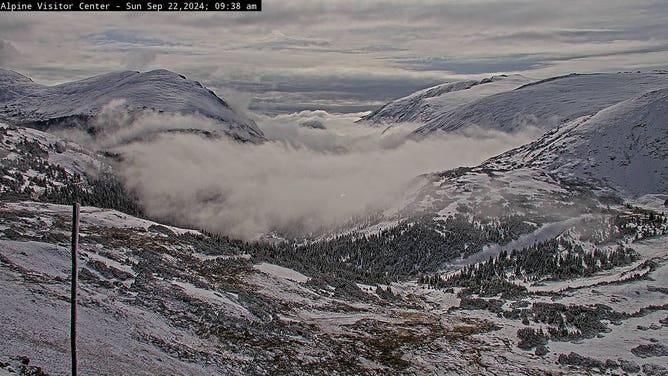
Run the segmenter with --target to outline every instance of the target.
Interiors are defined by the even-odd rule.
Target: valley
[[[128,183],[135,159],[165,138],[187,145],[192,138],[236,143],[242,151],[284,142],[266,137],[263,123],[231,109],[224,100],[193,81],[163,70],[145,73],[118,73],[45,88],[13,72],[3,71],[0,122],[0,265],[1,291],[0,375],[29,365],[54,376],[69,373],[69,240],[71,202],[81,202],[80,268],[80,365],[86,374],[332,374],[396,375],[413,374],[615,374],[665,375],[668,371],[668,218],[667,74],[655,72],[565,76],[536,82],[522,76],[492,77],[486,80],[441,85],[414,94],[333,130],[365,131],[357,140],[397,138],[366,154],[371,156],[431,137],[459,137],[465,123],[499,127],[503,133],[538,127],[542,133],[531,141],[476,164],[415,175],[395,188],[403,194],[386,198],[384,207],[361,201],[359,213],[334,227],[320,226],[318,231],[304,230],[296,219],[291,227],[277,225],[251,239],[238,237],[223,225],[200,228],[179,217],[179,196],[164,189],[161,210],[146,206],[150,193]],[[309,141],[271,150],[306,150],[313,155],[355,155],[359,150],[315,149],[323,132],[334,132],[326,121],[292,133]],[[201,209],[224,211],[237,190],[195,191]],[[72,107],[60,97],[94,89],[102,82],[114,89],[94,100]],[[166,93],[178,94],[151,102],[142,93]],[[529,113],[535,118],[530,125],[515,122]],[[385,129],[411,128],[405,133],[382,134]],[[192,168],[203,160],[192,147]],[[564,93],[589,100],[563,101]],[[294,191],[309,186],[286,185]],[[248,177],[264,171],[249,169]],[[236,168],[231,162],[218,168]],[[342,200],[356,192],[339,195]]]

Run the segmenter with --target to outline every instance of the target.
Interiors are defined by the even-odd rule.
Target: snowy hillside
[[[272,374],[279,371],[295,375],[324,374],[350,375],[455,374],[590,374],[614,369],[647,375],[660,374],[667,369],[666,340],[666,251],[668,226],[664,217],[624,207],[616,200],[593,197],[589,186],[570,186],[536,168],[519,168],[506,171],[480,167],[435,174],[415,205],[438,211],[435,226],[412,222],[355,241],[346,236],[299,246],[251,244],[163,224],[101,207],[112,204],[127,211],[134,204],[117,185],[73,182],[75,174],[103,166],[104,158],[47,133],[20,127],[0,127],[4,189],[0,199],[0,298],[3,329],[0,333],[0,373],[25,366],[24,361],[50,375],[68,374],[69,223],[71,206],[23,200],[72,200],[73,191],[96,205],[81,208],[79,324],[80,368],[84,374],[231,374]],[[578,265],[596,266],[585,269],[570,265],[566,276],[554,278],[561,269],[540,269],[539,273],[518,262],[527,271],[479,288],[467,281],[448,279],[472,264],[516,249],[521,253],[537,252],[522,248],[557,238],[578,245],[561,250]],[[548,247],[535,259],[548,259],[557,252]],[[447,219],[460,209],[469,218]],[[541,329],[552,334],[532,340]],[[600,259],[585,262],[591,251]],[[561,327],[554,317],[565,316]],[[56,196],[40,194],[55,189]],[[446,266],[447,273],[432,277]],[[577,320],[567,312],[579,312]]]
[[[262,247],[152,222],[110,210],[84,206],[81,211],[79,320],[78,324],[79,366],[83,374],[181,374],[196,375],[227,374],[231,375],[287,373],[295,375],[326,374],[338,375],[469,374],[564,374],[587,375],[614,369],[651,375],[666,372],[666,288],[667,237],[646,231],[667,228],[642,224],[642,232],[650,239],[629,245],[638,251],[625,251],[629,261],[621,260],[617,266],[607,264],[590,274],[532,284],[532,280],[515,280],[512,294],[506,290],[510,285],[463,288],[453,281],[453,287],[445,288],[435,280],[386,284],[355,283],[351,280],[331,277],[337,270],[306,274],[265,261]],[[0,203],[0,298],[3,329],[0,333],[0,373],[27,360],[51,376],[68,374],[69,277],[69,206],[20,201]],[[534,340],[525,333],[540,329],[551,335]]]
[[[428,303],[414,295],[422,289],[389,286],[359,286],[350,281],[310,279],[293,270],[255,260],[252,247],[221,237],[216,238],[135,218],[113,211],[84,206],[81,211],[79,323],[79,364],[82,374],[118,374],[147,375],[164,374],[207,375],[216,374],[237,375],[285,373],[295,375],[327,374],[346,375],[360,374],[383,375],[446,373],[464,369],[480,374],[492,374],[485,369],[501,367],[516,372],[540,375],[540,368],[558,369],[553,365],[523,356],[521,350],[511,348],[504,356],[515,359],[511,366],[499,362],[494,344],[500,343],[489,320],[454,315],[443,321],[441,311],[427,311]],[[50,375],[68,375],[69,274],[68,223],[71,207],[31,202],[0,203],[0,301],[3,326],[0,335],[0,373],[9,359],[24,357]],[[477,337],[489,333],[489,339]],[[433,356],[435,352],[449,356]]]
[[[401,262],[377,272],[410,273],[407,269],[433,270],[457,264],[483,261],[502,252],[553,239],[593,221],[610,222],[612,207],[631,202],[641,203],[653,196],[653,210],[665,211],[668,141],[665,118],[668,99],[668,89],[660,89],[613,105],[592,116],[583,117],[550,131],[539,140],[503,154],[474,167],[466,167],[422,176],[424,180],[409,203],[387,210],[377,223],[362,224],[350,233],[380,235],[381,241],[358,241],[356,247],[363,249],[352,256],[351,264],[364,266],[365,270],[376,271],[375,263],[363,255],[365,251],[372,253],[380,247],[389,259],[403,259],[407,242],[413,251],[407,267]]]
[[[165,113],[200,115],[218,121],[222,132],[240,140],[259,141],[265,137],[255,123],[244,115],[236,112],[223,100],[199,83],[167,70],[156,70],[144,73],[127,71],[106,74],[78,81],[52,86],[40,85],[15,72],[0,69],[0,83],[2,90],[0,94],[0,120],[13,124],[24,124],[44,129],[53,126],[82,126],[88,129],[91,120],[107,106],[116,104],[131,114],[143,110]]]
[[[85,204],[112,208],[133,214],[139,214],[142,210],[134,198],[128,194],[111,167],[115,159],[87,149],[75,143],[67,141],[49,133],[30,128],[0,124],[0,194],[6,200],[28,199],[59,203],[70,203],[76,201]]]
[[[471,102],[490,95],[514,89],[532,81],[522,75],[500,75],[478,81],[473,80],[448,83],[421,90],[412,94],[389,103],[368,115],[364,116],[361,120],[376,123],[422,122],[428,122],[436,118],[444,113],[448,113]]]
[[[8,168],[10,164],[19,162],[22,157],[42,158],[45,165],[60,166],[69,174],[78,174],[83,176],[87,174],[95,174],[105,171],[104,157],[86,149],[75,143],[67,141],[54,135],[31,128],[15,127],[0,123],[0,163],[2,167]]]
[[[548,129],[540,139],[487,160],[480,165],[421,175],[395,206],[350,224],[354,229],[334,230],[316,239],[248,243],[196,230],[177,227],[148,218],[136,196],[114,174],[125,157],[103,147],[99,153],[36,128],[91,121],[112,104],[136,111],[197,114],[220,121],[221,130],[244,141],[264,138],[255,125],[200,85],[167,71],[116,73],[52,87],[40,86],[15,72],[0,73],[0,115],[12,125],[0,124],[0,337],[0,374],[69,374],[70,203],[81,202],[79,326],[79,364],[83,374],[180,375],[293,375],[520,374],[525,375],[668,374],[668,200],[668,74],[633,73],[565,76],[524,85],[525,77],[515,76],[442,85],[411,95],[372,114],[366,121],[425,121],[427,134],[439,120],[446,131],[477,123],[511,130],[525,123]]]
[[[438,130],[450,131],[473,125],[495,128],[511,131],[528,126],[534,126],[544,130],[548,130],[561,123],[587,115],[591,115],[606,107],[652,90],[668,87],[668,74],[661,72],[654,73],[616,73],[594,74],[573,74],[561,77],[556,77],[528,84],[516,89],[493,95],[480,99],[460,108],[442,113],[430,120],[422,127],[416,130],[416,134],[425,135]]]
[[[11,70],[0,69],[0,84],[3,90],[0,93],[0,101],[4,103],[29,94],[32,91],[39,87],[31,79]]]
[[[415,131],[415,135],[426,135],[435,131],[452,131],[472,126],[488,127],[511,131],[522,129],[528,126],[535,127],[547,131],[560,124],[587,115],[591,115],[611,105],[650,91],[668,87],[668,75],[664,72],[652,73],[627,73],[573,74],[532,82],[527,78],[519,75],[507,76],[497,76],[481,81],[467,81],[445,84],[420,91],[387,104],[362,119],[375,123],[421,122],[426,123]]]
[[[580,226],[582,221],[592,216],[606,216],[608,206],[628,202],[640,202],[656,195],[664,198],[650,207],[656,210],[665,210],[664,201],[668,186],[668,124],[665,117],[668,112],[668,88],[646,93],[608,107],[591,116],[584,116],[551,130],[538,140],[507,152],[474,167],[464,167],[439,173],[425,175],[426,181],[408,206],[385,213],[387,217],[396,220],[406,220],[419,213],[434,216],[436,223],[457,215],[464,215],[475,221],[509,222],[512,217],[517,217],[512,221],[525,224],[518,227],[517,239],[523,239],[523,243],[509,243],[520,246],[550,239],[569,229]],[[476,256],[477,261],[490,255],[484,253]],[[461,254],[468,257],[470,253],[462,249]]]
[[[482,166],[496,170],[508,170],[518,168],[528,168],[551,172],[566,180],[586,181],[617,189],[626,194],[637,195],[668,192],[668,89],[660,89],[622,102],[604,109],[592,116],[580,118],[551,131],[536,141],[504,154],[487,162]]]

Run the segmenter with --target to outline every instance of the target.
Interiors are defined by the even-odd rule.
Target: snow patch
[[[261,272],[272,276],[277,278],[290,280],[295,282],[302,283],[307,282],[310,278],[292,269],[287,268],[272,264],[264,262],[253,266],[253,268]]]

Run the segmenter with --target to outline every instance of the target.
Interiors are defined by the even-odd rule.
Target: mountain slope
[[[386,210],[382,218],[371,224],[362,224],[353,231],[365,235],[379,233],[386,242],[382,247],[384,256],[391,259],[404,257],[405,243],[411,244],[410,265],[424,270],[446,265],[460,258],[479,260],[499,252],[504,247],[523,247],[538,241],[547,241],[572,229],[581,229],[586,222],[594,220],[606,223],[611,220],[611,208],[651,195],[659,200],[665,200],[668,192],[668,125],[666,118],[668,103],[668,89],[659,89],[613,105],[592,116],[582,117],[552,130],[538,140],[490,159],[478,166],[461,168],[422,176],[414,195],[394,208]],[[411,242],[401,238],[403,233],[417,237]],[[355,263],[363,265],[366,260],[362,257]],[[401,250],[390,255],[394,245]],[[400,227],[395,223],[410,223]],[[380,261],[379,265],[392,265]]]
[[[0,96],[0,119],[13,124],[31,125],[42,129],[57,125],[62,126],[82,125],[87,128],[91,120],[107,106],[116,103],[129,113],[147,110],[162,113],[200,115],[217,121],[220,125],[220,131],[235,138],[250,141],[259,141],[265,137],[255,123],[244,115],[236,112],[223,100],[199,83],[167,70],[156,70],[144,73],[127,71],[105,74],[78,81],[52,86],[40,85],[15,72],[0,69],[0,83],[4,92]]]
[[[428,122],[443,113],[451,111],[483,97],[516,88],[532,81],[520,75],[506,76],[502,75],[484,79],[480,81],[470,80],[443,84],[428,88],[388,103],[370,114],[363,117],[360,121],[368,121],[374,123],[420,122]]]
[[[515,360],[509,365],[496,359],[499,339],[494,337],[494,327],[486,318],[467,319],[468,314],[444,315],[442,311],[430,312],[428,305],[400,286],[378,288],[340,279],[323,279],[263,262],[254,256],[254,247],[221,237],[213,237],[128,216],[118,212],[91,207],[81,207],[81,219],[78,327],[79,365],[82,374],[169,375],[264,375],[277,373],[295,375],[360,375],[446,374],[461,371],[489,376],[488,367],[526,374],[541,375],[541,369],[559,369],[554,365],[525,357],[519,349],[509,349],[504,355]],[[8,358],[24,356],[51,375],[66,375],[69,369],[69,235],[70,206],[28,202],[0,203],[0,297],[2,324],[0,334],[0,375]]]
[[[659,89],[622,102],[602,110],[592,116],[575,120],[544,135],[539,140],[506,153],[485,163],[484,167],[496,170],[507,170],[515,168],[530,168],[554,173],[563,179],[596,182],[632,195],[668,192],[668,89]]]
[[[444,111],[414,132],[419,135],[426,135],[435,131],[451,131],[474,125],[510,131],[521,129],[527,126],[534,126],[546,131],[562,123],[587,115],[591,115],[611,105],[650,91],[668,87],[668,74],[657,72],[656,73],[576,74],[548,79],[525,85],[516,89],[488,96],[451,111]]]
[[[35,84],[32,80],[16,72],[4,69],[0,69],[0,85],[3,89],[0,93],[0,101],[4,103],[26,95],[32,91],[38,89],[39,85]]]
[[[665,192],[667,88],[643,94],[556,128],[537,141],[488,160],[479,166],[430,174],[410,206],[396,213],[395,227],[299,244],[252,244],[162,224],[101,207],[129,211],[133,199],[110,183],[96,185],[81,175],[105,168],[105,158],[54,135],[22,127],[0,126],[0,305],[0,375],[22,355],[51,374],[68,374],[69,227],[71,207],[44,202],[72,203],[74,186],[91,200],[81,209],[79,322],[80,368],[86,374],[273,374],[279,372],[297,375],[512,374],[529,375],[619,373],[666,374],[668,316],[668,221],[664,215],[623,204],[626,193]],[[33,83],[12,75],[17,83],[8,97],[34,91]]]
[[[540,225],[559,223],[600,211],[611,203],[619,203],[646,195],[665,195],[668,191],[668,97],[668,88],[649,92],[610,106],[593,115],[581,117],[548,132],[538,140],[489,159],[480,165],[425,175],[426,181],[408,206],[387,214],[400,219],[409,218],[417,213],[425,213],[444,219],[457,213],[493,221],[512,215],[520,216],[526,221]],[[548,235],[542,234],[548,237],[556,235],[551,231]]]
[[[558,125],[585,115],[592,115],[602,109],[619,102],[650,91],[668,87],[668,74],[664,72],[642,73],[629,73],[573,74],[533,82],[528,78],[519,75],[505,76],[496,76],[480,81],[465,81],[445,84],[422,90],[389,103],[361,119],[361,121],[390,124],[406,122],[418,122],[425,123],[413,133],[424,136],[437,131],[453,131],[471,126],[495,128],[507,131],[513,131],[529,126],[537,127],[546,131]]]
[[[118,176],[114,172],[114,158],[108,158],[103,154],[92,151],[73,142],[67,141],[53,134],[26,127],[8,126],[0,123],[0,196],[7,200],[29,199],[59,203],[79,202],[84,205],[112,208],[136,215],[142,213],[142,209],[135,198],[126,191]]]

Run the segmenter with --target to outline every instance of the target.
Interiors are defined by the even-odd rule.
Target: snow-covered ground
[[[254,266],[254,270],[255,269],[275,277],[289,280],[301,283],[307,282],[309,278],[302,274],[291,269],[268,263],[264,262]]]
[[[552,172],[565,179],[579,179],[585,181],[602,183],[601,185],[617,189],[629,195],[655,194],[668,191],[668,160],[665,155],[668,148],[668,124],[664,116],[668,111],[668,88],[646,93],[608,107],[590,117],[584,117],[573,121],[548,133],[538,140],[490,160],[484,165],[490,168],[501,170],[524,167]]]
[[[548,223],[543,225],[531,233],[521,235],[518,239],[513,240],[508,243],[503,245],[493,244],[485,246],[482,251],[463,259],[453,261],[453,265],[469,265],[485,261],[490,257],[495,257],[503,251],[509,252],[513,250],[519,250],[537,243],[552,239],[557,237],[569,229],[576,227],[586,219],[590,219],[594,217],[588,214],[584,214],[574,218],[570,218],[563,221]]]
[[[170,227],[174,235],[149,230],[153,223],[107,210],[84,207],[81,214],[79,341],[81,370],[96,374],[250,374],[272,372],[276,357],[287,357],[282,367],[289,367],[296,374],[307,374],[309,367],[318,367],[325,373],[354,374],[452,374],[461,372],[492,375],[498,372],[540,375],[543,371],[572,372],[554,363],[557,354],[570,351],[595,355],[577,344],[550,344],[551,356],[537,357],[517,348],[515,333],[523,324],[482,311],[451,310],[461,303],[457,293],[425,288],[415,283],[393,283],[390,287],[395,297],[390,301],[376,294],[376,285],[360,284],[363,299],[337,294],[337,287],[312,285],[303,273],[266,262],[251,264],[247,254],[204,257],[195,244],[184,243],[176,234],[189,231]],[[0,313],[4,329],[0,334],[0,359],[28,355],[32,364],[56,375],[68,373],[69,279],[70,253],[67,245],[40,240],[47,232],[66,232],[70,206],[23,202],[2,204],[3,225],[24,235],[13,241],[0,234],[0,298],[3,307]],[[629,348],[656,338],[662,342],[666,331],[654,329],[626,338],[615,329],[606,336],[627,353],[615,352],[615,356],[629,358]],[[565,291],[561,301],[577,303],[578,296],[607,304],[620,293],[603,290],[617,285],[609,285]],[[666,238],[638,243],[638,252],[646,258],[665,254]],[[654,299],[657,305],[666,300],[655,290],[625,309],[633,311]],[[624,327],[651,325],[663,316],[655,312],[642,320],[624,321]],[[666,282],[661,268],[651,272],[657,287]],[[661,364],[663,357],[635,360],[640,364]],[[588,296],[590,289],[602,290],[603,294]],[[635,283],[646,291],[646,280]],[[25,222],[16,218],[36,218]],[[576,375],[589,371],[573,370]],[[529,301],[546,300],[538,296]],[[592,346],[603,346],[602,342],[594,342]]]
[[[646,194],[631,201],[634,205],[652,210],[662,213],[667,213],[668,211],[668,194]]]
[[[254,254],[254,246],[95,207],[81,207],[80,266],[80,328],[81,368],[85,374],[273,374],[287,371],[293,375],[334,374],[402,375],[407,374],[622,374],[629,371],[611,364],[633,362],[645,374],[668,372],[668,354],[663,353],[668,337],[668,236],[659,232],[601,243],[579,237],[595,222],[633,214],[622,200],[660,211],[666,198],[666,111],[668,104],[668,74],[624,74],[574,75],[523,85],[527,79],[515,76],[444,85],[417,93],[383,109],[394,120],[429,120],[421,132],[456,129],[473,123],[510,129],[529,125],[551,130],[540,139],[476,166],[422,176],[406,203],[397,203],[375,222],[357,226],[353,231],[360,236],[377,235],[417,212],[431,214],[437,222],[459,213],[477,225],[510,223],[522,229],[498,227],[516,237],[495,237],[507,245],[487,244],[482,252],[449,266],[449,272],[500,253],[564,235],[586,251],[631,246],[639,255],[637,260],[583,277],[560,280],[512,280],[521,291],[515,296],[486,296],[463,285],[440,290],[412,281],[380,285],[335,277],[338,270],[290,269]],[[1,198],[0,218],[0,363],[23,355],[52,375],[68,374],[69,270],[70,266],[69,229],[71,206]],[[42,121],[55,116],[88,116],[97,112],[122,93],[128,105],[142,105],[142,84],[176,97],[163,100],[176,112],[196,112],[226,122],[228,105],[197,84],[166,71],[112,74],[47,89],[15,73],[3,71],[0,80],[9,88],[0,94],[0,102],[9,104],[1,113],[15,120]],[[36,131],[18,128],[8,132],[0,156],[10,166],[18,151],[5,147],[24,139],[49,149],[48,162],[62,166],[70,173],[88,173],[103,166],[100,156]],[[565,342],[550,336],[543,353],[519,349],[518,329],[555,327],[544,317],[565,316],[560,307],[581,314],[564,324],[574,339]],[[564,356],[571,353],[603,362],[610,360],[607,370],[584,364],[567,365]],[[174,93],[182,84],[205,99],[192,104]],[[112,88],[82,105],[77,95],[88,93],[102,83]],[[45,179],[31,167],[20,172],[34,180]],[[11,183],[21,179],[13,169],[0,176]],[[239,131],[242,139],[262,136],[250,128]],[[55,96],[69,90],[69,103],[57,103]],[[595,332],[585,334],[575,331],[577,325]]]
[[[85,206],[80,208],[80,224],[81,228],[93,228],[97,227],[118,228],[137,228],[150,231],[152,226],[159,226],[177,234],[191,233],[192,234],[200,234],[199,231],[160,224],[156,222],[136,217],[114,210]],[[27,211],[34,215],[47,217],[60,216],[64,217],[71,214],[72,208],[68,206],[46,203],[23,201],[25,202],[10,202],[0,204],[0,207],[13,211]]]
[[[11,150],[11,146],[23,140],[31,142],[37,142],[42,148],[47,149],[51,145],[58,145],[59,152],[54,152],[48,153],[47,159],[50,164],[59,165],[71,173],[77,173],[81,175],[92,173],[104,173],[106,168],[103,162],[104,158],[91,152],[72,142],[67,141],[54,135],[34,129],[22,127],[16,127],[8,130],[0,146],[0,151],[5,150],[5,159],[16,159],[16,153]],[[10,126],[0,122],[0,128],[6,129]]]

